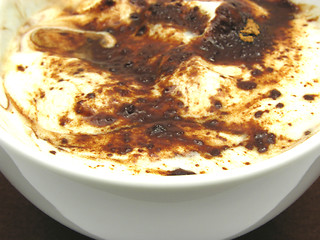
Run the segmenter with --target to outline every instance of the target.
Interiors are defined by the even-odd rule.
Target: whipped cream
[[[163,1],[150,0],[114,1],[110,0],[82,1],[67,1],[62,5],[50,7],[33,16],[21,29],[10,50],[4,70],[4,88],[10,104],[9,111],[17,112],[31,131],[27,132],[39,148],[54,155],[71,154],[92,168],[98,168],[102,171],[138,175],[150,174],[173,175],[213,173],[241,167],[265,160],[286,151],[318,131],[320,114],[317,110],[320,102],[320,68],[318,58],[320,54],[320,43],[317,39],[320,33],[319,9],[284,1],[271,0],[261,1]]]

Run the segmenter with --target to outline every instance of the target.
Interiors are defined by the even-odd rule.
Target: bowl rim
[[[277,169],[285,167],[298,161],[306,161],[305,158],[310,158],[313,162],[320,154],[320,132],[316,133],[292,148],[273,157],[254,164],[216,173],[212,173],[192,175],[166,176],[150,175],[144,175],[110,174],[99,174],[88,166],[80,168],[79,166],[85,164],[80,164],[76,167],[71,169],[61,164],[62,160],[68,158],[64,156],[57,161],[56,158],[57,156],[45,151],[38,150],[35,148],[31,148],[0,127],[0,144],[11,157],[11,151],[14,151],[24,156],[24,161],[34,164],[58,174],[84,183],[97,184],[97,186],[115,185],[127,187],[148,188],[158,189],[189,188],[202,186],[226,184],[254,178],[267,174]]]

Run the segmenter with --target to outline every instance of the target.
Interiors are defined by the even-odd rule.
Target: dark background
[[[65,227],[49,217],[36,208],[27,200],[6,180],[0,172],[0,240],[92,240]],[[285,211],[274,219],[256,230],[236,239],[239,240],[320,240],[320,177],[304,195]]]

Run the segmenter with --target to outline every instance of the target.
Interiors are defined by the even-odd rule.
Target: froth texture
[[[319,120],[320,65],[317,58],[320,54],[318,8],[295,4],[285,0],[193,1],[138,0],[124,1],[100,0],[96,1],[68,1],[62,6],[53,6],[33,16],[22,28],[13,44],[5,69],[4,85],[10,104],[10,110],[15,109],[32,130],[34,141],[45,141],[52,146],[50,153],[57,155],[65,153],[93,161],[89,167],[138,175],[148,174],[175,175],[212,173],[245,166],[267,159],[291,148],[318,130]]]

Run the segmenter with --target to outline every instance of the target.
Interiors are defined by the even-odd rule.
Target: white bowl
[[[40,209],[53,218],[72,229],[95,239],[122,240],[195,240],[230,239],[244,234],[262,225],[280,213],[296,200],[320,175],[320,132],[296,147],[278,156],[260,163],[215,175],[175,176],[170,177],[130,176],[118,176],[102,175],[73,163],[73,159],[62,159],[56,162],[52,155],[35,150],[12,135],[8,129],[0,128],[0,135],[1,155],[0,168],[3,173],[15,187]],[[8,42],[25,18],[38,9],[42,8],[46,1],[38,0],[26,0],[22,1],[0,0],[0,7],[2,14],[1,26],[11,20],[11,29],[2,29],[0,34],[1,46],[1,58],[5,50]],[[310,0],[309,3],[318,3]]]

